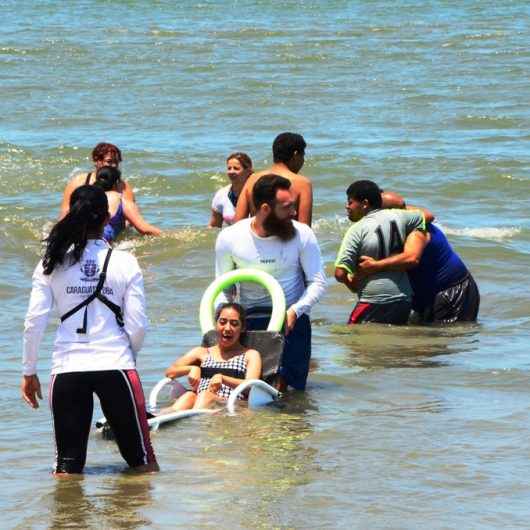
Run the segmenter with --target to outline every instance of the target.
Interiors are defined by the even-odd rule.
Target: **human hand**
[[[288,335],[293,329],[296,323],[297,319],[297,315],[294,309],[290,308],[286,313],[285,334],[286,335]]]
[[[217,373],[219,374],[216,374],[211,378],[209,383],[208,390],[213,393],[217,393],[220,389],[222,384],[223,379],[222,378],[222,374]]]
[[[38,376],[35,374],[30,376],[23,376],[21,387],[21,391],[23,399],[33,408],[39,408],[39,404],[37,400],[37,397],[42,400],[41,385]]]
[[[368,275],[376,273],[379,269],[378,262],[370,256],[361,256],[359,261],[357,265],[357,269],[360,273],[364,275]]]
[[[193,391],[196,392],[200,382],[201,376],[201,370],[199,366],[193,366],[190,370],[188,374],[188,381]]]

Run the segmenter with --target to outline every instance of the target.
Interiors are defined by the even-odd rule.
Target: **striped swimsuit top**
[[[215,374],[220,373],[235,378],[244,379],[246,375],[247,364],[244,353],[233,357],[227,361],[219,361],[214,359],[208,347],[207,351],[209,353],[201,365],[201,378],[197,392],[197,394],[207,390],[210,380]],[[220,398],[228,399],[233,389],[223,383],[217,394]],[[245,398],[239,395],[239,399],[245,399]]]

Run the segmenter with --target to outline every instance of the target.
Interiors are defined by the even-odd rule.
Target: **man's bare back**
[[[283,163],[274,163],[271,167],[266,170],[252,174],[248,179],[238,199],[235,220],[238,221],[256,213],[252,198],[252,193],[255,182],[261,177],[268,174],[275,174],[287,178],[291,183],[296,202],[297,215],[296,219],[301,222],[311,226],[313,197],[312,184],[308,177],[293,172]]]

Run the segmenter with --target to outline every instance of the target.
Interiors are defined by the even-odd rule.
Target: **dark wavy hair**
[[[112,190],[114,186],[121,178],[121,172],[118,168],[108,166],[104,166],[97,171],[96,175],[96,179],[94,185],[101,187],[104,191],[108,191]]]
[[[113,144],[107,143],[101,142],[103,143],[98,143],[95,147],[92,152],[92,160],[95,162],[99,160],[103,160],[107,154],[111,154],[114,157],[120,162],[122,161],[122,156],[121,152],[119,148]]]
[[[46,248],[43,260],[44,274],[48,275],[52,273],[56,266],[62,264],[66,254],[72,246],[72,264],[79,261],[87,243],[89,235],[101,232],[108,214],[108,202],[105,192],[98,186],[84,185],[77,188],[72,194],[70,200],[70,209],[64,218],[56,223],[45,240]]]

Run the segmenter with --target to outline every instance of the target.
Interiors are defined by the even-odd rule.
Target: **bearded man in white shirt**
[[[237,268],[255,268],[269,273],[281,284],[285,295],[287,306],[285,329],[286,338],[280,369],[280,389],[285,389],[288,385],[299,390],[305,390],[311,352],[311,327],[309,315],[311,309],[325,291],[326,281],[318,242],[310,227],[293,220],[296,214],[295,203],[289,180],[276,174],[263,175],[255,184],[252,193],[253,202],[256,208],[256,216],[244,219],[225,229],[219,234],[216,244],[216,276]],[[266,329],[271,312],[269,295],[262,287],[248,283],[242,283],[239,290],[240,302],[247,311],[247,329]]]

